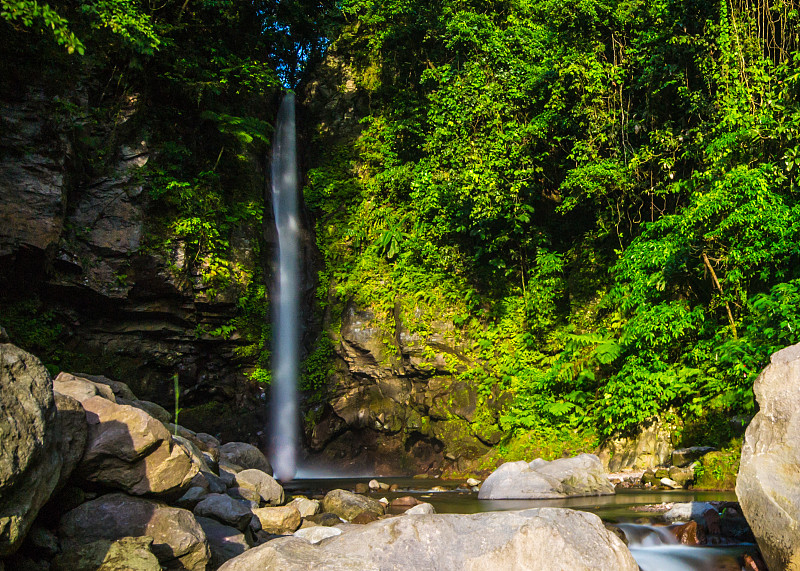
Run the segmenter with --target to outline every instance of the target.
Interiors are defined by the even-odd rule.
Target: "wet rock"
[[[219,447],[220,462],[227,462],[242,467],[242,469],[256,469],[271,475],[273,474],[272,468],[268,460],[260,450],[254,446],[243,442],[229,442]]]
[[[162,566],[183,568],[192,571],[204,571],[210,557],[204,532],[189,510],[170,507],[160,502],[114,493],[86,502],[64,515],[59,523],[59,533],[65,553],[73,551],[84,545],[100,540],[115,541],[122,538],[147,536],[153,538],[152,550]]]
[[[768,365],[755,381],[754,392],[760,409],[746,430],[736,488],[736,492],[743,512],[752,529],[768,568],[773,569],[795,569],[800,561],[800,486],[797,467],[800,463],[800,345],[794,345],[773,354]]]
[[[239,487],[253,490],[258,493],[263,503],[270,505],[281,505],[284,501],[284,491],[282,487],[276,480],[266,473],[257,469],[247,469],[237,473],[234,477],[234,484]]]
[[[671,528],[671,530],[681,544],[694,546],[697,545],[705,545],[706,542],[705,533],[702,527],[700,527],[696,521],[692,520],[692,521]]]
[[[712,510],[716,511],[713,505],[707,502],[686,502],[684,503],[674,503],[670,509],[664,513],[664,519],[668,521],[688,521],[690,520],[703,521],[704,515],[708,510]]]
[[[200,525],[205,533],[211,554],[210,565],[210,569],[216,569],[227,561],[242,554],[251,547],[244,533],[236,528],[225,525],[213,519],[202,517],[196,517],[197,521]]]
[[[158,558],[152,553],[151,548],[154,539],[150,537],[126,537],[115,541],[98,540],[77,547],[56,557],[52,567],[52,571],[161,571]]]
[[[613,534],[606,530],[598,517],[587,513],[555,508],[542,508],[512,512],[493,512],[466,515],[452,514],[425,515],[387,519],[356,527],[314,546],[295,537],[276,539],[253,549],[223,566],[220,571],[279,570],[284,571],[348,569],[360,571],[386,569],[397,571],[483,569],[543,570],[548,569],[590,570],[638,571],[638,566],[624,544]]]
[[[249,524],[253,513],[249,505],[241,500],[237,500],[225,494],[210,494],[198,503],[192,512],[197,516],[212,518],[241,530],[244,530]]]
[[[16,551],[39,511],[59,484],[62,464],[62,448],[57,431],[59,420],[50,376],[36,357],[10,344],[0,344],[0,448],[2,452],[0,456],[0,558]]]
[[[402,496],[404,497],[395,498],[389,503],[390,507],[412,507],[417,505],[421,503],[418,499],[412,496]]]
[[[275,534],[283,534],[292,533],[300,527],[301,521],[301,517],[299,512],[296,507],[288,505],[277,507],[266,507],[253,510],[253,514],[257,516],[261,524],[262,530],[268,533]]]
[[[344,490],[337,489],[329,492],[324,498],[322,503],[322,507],[325,512],[330,512],[348,521],[350,521],[363,512],[373,513],[376,517],[383,515],[385,510],[381,503],[373,499]]]
[[[614,493],[614,489],[608,480],[599,459],[595,455],[583,454],[576,457],[556,460],[549,462],[539,459],[527,463],[523,461],[506,463],[493,472],[484,482],[479,493],[479,499],[519,499],[560,498],[572,496],[606,495]]]

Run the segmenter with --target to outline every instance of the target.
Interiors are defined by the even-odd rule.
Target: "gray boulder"
[[[384,506],[378,501],[371,498],[340,489],[336,489],[327,493],[322,502],[322,507],[324,512],[332,513],[347,521],[351,521],[359,515],[366,512],[375,516],[379,516],[384,515],[385,511]]]
[[[242,488],[250,489],[258,493],[262,501],[269,505],[281,505],[284,501],[284,491],[282,486],[273,478],[269,474],[257,469],[246,469],[234,475],[233,480],[234,486]]]
[[[225,494],[210,494],[197,504],[193,510],[194,514],[198,516],[214,518],[221,522],[243,530],[248,526],[253,514],[248,503],[244,501],[235,499]]]
[[[342,530],[334,527],[316,526],[299,529],[293,533],[294,536],[305,540],[313,544],[319,543],[322,541],[342,534]]]
[[[152,550],[163,567],[176,567],[193,571],[205,571],[210,555],[205,534],[191,512],[183,509],[170,507],[160,502],[115,493],[100,497],[80,505],[63,516],[59,523],[59,534],[65,553],[77,549],[83,545],[100,540],[115,541],[122,538],[147,536],[153,538]]]
[[[269,461],[259,449],[249,444],[241,442],[230,442],[219,447],[219,456],[220,462],[225,462],[242,467],[244,469],[256,469],[271,475],[273,474],[272,468]]]
[[[754,390],[760,409],[746,430],[736,488],[736,492],[744,515],[751,527],[769,570],[800,569],[800,483],[798,479],[798,467],[800,463],[800,345],[795,345],[772,354],[769,364],[755,381]]]
[[[244,533],[236,528],[225,525],[213,519],[202,517],[196,517],[197,521],[201,526],[205,533],[211,553],[210,569],[216,569],[229,560],[242,554],[251,547]]]
[[[52,388],[52,380],[43,365],[32,355],[10,344],[0,344],[0,451],[0,552],[0,558],[9,555],[16,551],[39,511],[50,497],[60,480],[62,462],[61,447],[56,430],[58,425],[57,410]]]
[[[609,481],[597,456],[586,454],[582,454],[573,458],[560,459],[549,462],[539,459],[527,463],[523,461],[511,462],[502,465],[489,476],[482,485],[478,494],[479,499],[536,499],[561,498],[575,496],[609,495],[615,493],[613,485]]]
[[[412,571],[431,568],[440,571],[503,569],[549,571],[553,569],[576,571],[638,571],[638,566],[624,543],[604,526],[601,520],[593,514],[558,508],[541,508],[514,512],[490,512],[470,515],[444,514],[407,516],[382,520],[354,528],[314,546],[295,537],[276,539],[249,551],[225,564],[220,571],[273,570],[298,571],[302,569],[342,569]]]

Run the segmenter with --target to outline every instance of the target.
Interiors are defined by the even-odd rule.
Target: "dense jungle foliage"
[[[630,430],[657,416],[679,423],[686,443],[703,439],[724,444],[735,432],[729,420],[753,412],[752,383],[773,350],[798,341],[800,213],[796,183],[800,130],[798,4],[792,0],[582,0],[454,1],[434,2],[348,0],[341,7],[347,23],[329,52],[353,67],[356,86],[370,95],[362,132],[353,146],[341,145],[309,175],[308,202],[319,213],[318,238],[334,292],[383,309],[388,329],[396,300],[422,333],[429,319],[447,317],[460,328],[474,366],[462,375],[488,391],[506,389],[515,395],[501,419],[507,431],[553,433],[554,427],[601,438]]]
[[[45,4],[30,0],[0,0],[3,34],[21,36],[67,61],[85,57],[104,70],[109,89],[140,89],[169,103],[180,121],[158,118],[160,159],[153,168],[153,197],[163,202],[173,234],[186,238],[213,274],[226,278],[226,227],[238,217],[261,218],[260,206],[236,196],[239,158],[268,147],[270,118],[259,105],[282,84],[303,85],[301,69],[313,72],[325,51],[352,70],[353,87],[367,99],[358,136],[326,145],[307,176],[306,202],[317,218],[317,240],[324,262],[319,303],[333,305],[348,299],[377,308],[391,333],[398,304],[415,332],[425,334],[432,319],[452,321],[473,365],[461,375],[486,393],[503,389],[515,395],[501,419],[508,434],[565,428],[599,438],[632,429],[656,416],[682,420],[688,435],[697,421],[719,428],[719,440],[732,436],[728,419],[753,412],[752,382],[773,350],[798,341],[800,290],[800,203],[795,183],[800,164],[800,14],[797,0],[514,0],[490,2],[479,0],[343,0],[339,3],[203,0],[142,3],[131,0],[75,0]],[[331,340],[323,336],[308,374],[321,387]],[[178,125],[201,125],[217,134],[200,138]],[[263,292],[251,289],[241,303],[249,308]]]

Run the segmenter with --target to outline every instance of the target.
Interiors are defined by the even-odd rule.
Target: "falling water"
[[[294,94],[288,91],[282,102],[277,119],[272,157],[272,187],[273,207],[278,236],[278,302],[274,312],[273,345],[273,362],[271,428],[271,446],[270,455],[275,477],[282,481],[292,480],[296,471],[296,457],[298,445],[298,398],[297,393],[298,359],[299,269],[299,223],[297,211],[297,178]]]

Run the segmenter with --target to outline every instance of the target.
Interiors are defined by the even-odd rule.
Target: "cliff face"
[[[219,416],[208,403],[236,412],[220,430],[252,439],[262,424],[263,389],[248,379],[257,358],[240,350],[252,343],[234,322],[241,312],[237,302],[255,279],[267,282],[269,243],[259,222],[237,221],[230,227],[226,256],[231,278],[221,287],[207,280],[208,268],[179,235],[163,237],[163,226],[156,223],[163,207],[150,196],[153,152],[147,108],[141,94],[126,92],[105,105],[116,110],[107,120],[91,119],[89,96],[92,79],[87,75],[80,80],[45,86],[44,82],[21,83],[0,93],[0,280],[6,325],[12,314],[19,317],[16,329],[28,335],[38,323],[30,308],[45,316],[49,337],[58,347],[46,347],[55,362],[124,379],[143,397],[173,407],[173,374],[179,375],[182,406],[191,420],[193,405],[204,405],[209,417]],[[254,172],[246,192],[260,200],[264,193],[265,159],[251,158],[246,167]],[[100,152],[93,142],[102,141]],[[219,329],[234,323],[220,334]]]

